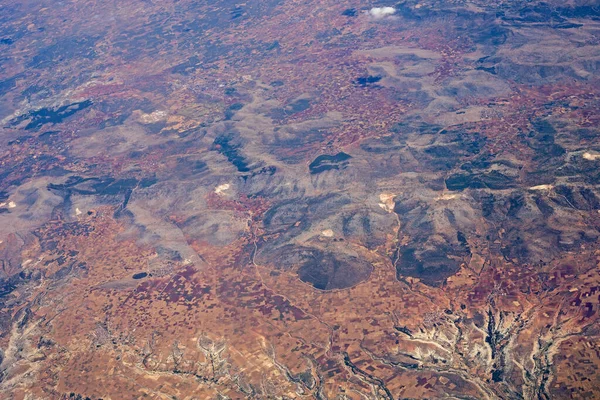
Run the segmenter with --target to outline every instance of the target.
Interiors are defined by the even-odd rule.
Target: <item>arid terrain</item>
[[[596,0],[409,0],[400,2],[329,0],[194,1],[188,0],[0,0],[0,399],[314,399],[318,400],[475,399],[600,399],[600,6]]]

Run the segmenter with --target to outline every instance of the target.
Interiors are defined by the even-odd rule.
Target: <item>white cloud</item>
[[[374,7],[369,11],[369,15],[370,15],[375,18],[382,18],[393,14],[396,12],[395,8],[391,7]]]

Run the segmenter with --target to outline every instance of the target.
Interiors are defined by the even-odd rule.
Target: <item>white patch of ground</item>
[[[139,117],[139,121],[146,124],[155,123],[163,120],[166,119],[167,115],[168,115],[166,111],[158,111],[158,110],[148,114],[142,113]]]
[[[392,193],[381,193],[379,197],[380,201],[379,206],[384,210],[389,213],[393,212],[395,206],[395,202],[393,200],[396,195]]]
[[[587,160],[593,161],[594,160],[600,159],[600,154],[593,154],[589,152],[584,152],[586,153],[583,153],[582,157]]]
[[[329,229],[326,229],[321,232],[321,234],[322,236],[327,237],[333,237],[334,235],[334,234],[333,230]]]
[[[224,194],[222,193],[230,188],[230,184],[221,184],[215,188],[214,192],[219,195]]]
[[[553,185],[543,184],[545,185],[539,185],[528,188],[531,190],[551,190],[553,187]]]

